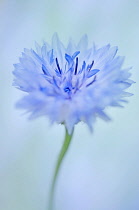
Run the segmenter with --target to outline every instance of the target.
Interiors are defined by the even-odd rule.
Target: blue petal
[[[86,65],[86,63],[87,62],[83,61],[82,69],[85,69]]]
[[[50,64],[52,64],[54,60],[54,58],[53,49],[49,51],[48,54],[50,60]]]
[[[123,92],[122,95],[124,97],[129,97],[134,95],[134,94],[127,92]]]
[[[96,110],[96,111],[99,117],[106,121],[110,121],[111,119],[111,117],[110,119],[108,115],[107,117],[107,115],[103,110],[99,109]]]
[[[100,70],[96,69],[94,69],[90,71],[87,76],[89,78],[98,73]]]
[[[57,57],[58,57],[60,64],[61,65],[63,61],[63,58],[65,50],[64,46],[59,39],[58,35],[56,32],[53,36],[52,41],[52,47],[55,51]]]
[[[58,89],[60,87],[58,86],[56,78],[53,76],[53,80],[54,84]]]
[[[88,38],[86,34],[83,36],[82,37],[78,44],[77,49],[80,49],[78,50],[83,51],[87,49],[88,45]]]
[[[70,55],[66,54],[65,53],[65,58],[70,65],[73,61],[72,57]]]
[[[44,44],[41,49],[42,56],[45,57],[47,56],[47,49],[45,44]]]
[[[81,74],[85,68],[86,67],[86,63],[87,62],[83,61],[82,69],[77,73],[80,74]]]
[[[49,76],[50,74],[46,67],[42,64],[42,69],[43,73]]]
[[[73,61],[74,59],[80,52],[81,51],[76,51],[72,56]]]
[[[32,51],[32,52],[36,59],[40,62],[42,62],[43,59],[33,50]]]
[[[60,77],[61,77],[61,73],[56,69],[55,71],[57,76]]]
[[[125,89],[131,86],[131,84],[127,82],[122,81],[120,82],[116,82],[120,84],[117,85],[119,85],[121,89]]]

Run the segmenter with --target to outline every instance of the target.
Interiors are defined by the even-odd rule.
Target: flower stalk
[[[56,184],[59,172],[64,158],[69,147],[73,134],[73,131],[71,135],[69,135],[69,134],[66,128],[65,127],[66,132],[65,135],[65,139],[59,155],[58,158],[57,163],[56,165],[54,174],[51,187],[50,192],[49,206],[48,210],[53,210],[54,196]]]

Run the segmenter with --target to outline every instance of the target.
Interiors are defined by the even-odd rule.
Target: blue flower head
[[[25,96],[17,103],[17,107],[24,109],[31,113],[30,118],[35,118],[41,116],[47,116],[51,122],[64,123],[69,133],[71,133],[75,124],[81,121],[86,122],[91,130],[97,115],[105,120],[109,120],[109,118],[104,111],[107,106],[122,106],[121,103],[126,102],[125,97],[133,95],[125,91],[133,82],[133,81],[129,79],[131,75],[129,72],[130,68],[126,69],[122,69],[122,65],[125,57],[116,56],[117,51],[117,47],[110,47],[110,44],[98,49],[94,46],[88,49],[87,36],[83,36],[79,43],[76,45],[70,40],[66,48],[60,41],[56,33],[53,37],[51,46],[45,42],[41,48],[36,42],[36,50],[30,49],[24,49],[22,56],[19,60],[20,62],[14,65],[14,86],[25,92]]]

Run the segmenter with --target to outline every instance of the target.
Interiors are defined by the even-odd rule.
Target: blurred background
[[[139,210],[139,92],[139,13],[139,0],[74,0],[31,0],[27,1],[19,0],[0,0],[0,105],[0,210],[47,210],[49,189],[56,160],[64,138],[64,128],[60,125],[55,125],[51,127],[45,118],[41,118],[34,121],[28,121],[27,116],[21,114],[24,112],[15,109],[15,104],[18,99],[22,97],[22,92],[15,89],[12,85],[13,75],[13,63],[17,63],[20,55],[24,48],[33,48],[35,40],[41,44],[43,40],[50,42],[54,32],[57,32],[62,42],[66,44],[70,36],[77,42],[83,34],[87,33],[90,44],[94,42],[100,46],[109,43],[113,46],[119,46],[118,54],[126,56],[124,67],[132,66],[133,80],[137,82],[130,88],[129,92],[135,93],[133,97],[129,98],[129,103],[125,105],[125,109],[119,108],[110,108],[106,111],[113,120],[109,123],[104,122],[98,119],[95,125],[93,134],[90,133],[86,125],[82,124],[77,125],[72,143],[62,166],[57,184],[55,199],[55,210]]]

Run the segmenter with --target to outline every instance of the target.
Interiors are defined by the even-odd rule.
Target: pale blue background
[[[58,32],[61,40],[66,44],[70,36],[77,41],[84,33],[88,34],[90,44],[94,42],[101,46],[104,44],[110,43],[119,47],[119,55],[126,55],[124,67],[133,66],[132,77],[137,83],[133,85],[130,89],[135,95],[129,99],[130,103],[126,105],[124,109],[116,108],[111,108],[106,111],[114,121],[107,123],[97,119],[94,129],[94,133],[91,135],[85,124],[81,124],[77,126],[73,140],[63,165],[59,178],[56,191],[55,206],[55,210],[139,210],[139,86],[139,0],[81,0],[61,0],[57,1],[37,0],[22,1],[14,0],[1,0],[0,3],[0,210],[46,210],[49,188],[55,162],[63,141],[64,134],[64,130],[62,126],[58,125],[51,127],[46,119],[38,119],[29,123],[26,115],[21,115],[22,111],[15,109],[14,104],[23,94],[11,86],[13,78],[12,72],[14,63],[18,62],[18,58],[23,50],[24,47],[29,48],[34,47],[35,40],[41,44],[43,40],[50,41],[54,32]]]

